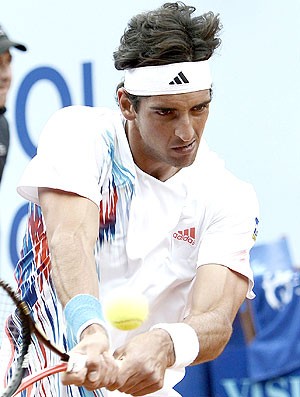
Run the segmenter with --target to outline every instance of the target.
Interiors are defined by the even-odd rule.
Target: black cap
[[[0,54],[4,53],[6,51],[11,47],[14,47],[22,51],[27,51],[27,49],[23,44],[13,41],[10,40],[7,35],[4,31],[1,25],[0,26]]]

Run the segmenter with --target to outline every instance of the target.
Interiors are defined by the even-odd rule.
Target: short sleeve
[[[40,137],[36,156],[29,163],[20,181],[17,191],[23,197],[38,204],[38,187],[44,187],[62,190],[78,194],[91,200],[99,206],[101,195],[98,183],[109,154],[109,139],[104,138],[108,132],[108,128],[103,127],[101,113],[95,108],[80,106],[71,106],[59,110],[50,118],[42,132]]]
[[[198,258],[198,266],[214,263],[226,266],[231,269],[243,275],[249,279],[248,298],[254,298],[252,290],[254,285],[253,274],[250,264],[249,256],[250,250],[255,243],[259,213],[259,209],[256,194],[252,186],[235,178],[230,176],[221,184],[221,188],[215,191],[216,196],[212,199],[214,205],[210,204],[207,216],[209,220],[203,231]]]

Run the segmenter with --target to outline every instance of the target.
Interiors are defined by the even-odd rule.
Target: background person
[[[7,157],[9,146],[10,136],[9,131],[9,127],[6,117],[5,119],[6,106],[5,108],[7,96],[10,88],[12,77],[12,73],[11,66],[12,56],[10,50],[12,47],[22,51],[27,51],[26,47],[22,44],[10,40],[7,35],[0,24],[0,184],[1,182],[2,176]]]
[[[202,136],[208,116],[212,82],[207,61],[221,42],[218,36],[220,26],[219,17],[211,13],[193,17],[195,8],[179,3],[168,3],[156,10],[140,14],[132,18],[114,55],[115,67],[125,71],[125,79],[117,91],[120,111],[80,106],[73,106],[59,110],[51,118],[41,134],[36,157],[29,163],[18,188],[19,193],[29,201],[28,225],[21,256],[15,272],[22,297],[27,300],[36,316],[43,319],[43,327],[50,339],[73,348],[73,352],[87,355],[86,367],[78,371],[65,373],[62,379],[64,384],[84,387],[63,388],[55,376],[32,388],[31,395],[53,394],[78,396],[103,387],[101,394],[115,390],[136,396],[144,396],[154,392],[156,396],[177,396],[173,386],[183,378],[185,367],[213,359],[221,353],[231,336],[233,319],[246,296],[252,297],[253,278],[249,263],[249,252],[254,242],[258,213],[257,199],[252,187],[236,178],[225,168],[223,163],[207,146]],[[118,293],[123,287],[143,293],[149,301],[150,309],[149,317],[139,329],[130,332],[118,331],[105,322],[101,307],[108,295]],[[58,359],[47,351],[46,361],[37,342],[28,363],[31,372]]]

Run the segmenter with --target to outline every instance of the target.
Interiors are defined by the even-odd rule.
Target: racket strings
[[[15,303],[7,293],[6,291],[1,288],[0,289],[0,301],[1,305],[0,316],[0,346],[3,336],[4,338],[4,334],[8,318],[14,312],[15,308]]]
[[[24,337],[22,334],[22,326],[19,317],[17,313],[16,313],[9,316],[7,320],[6,327],[6,334],[8,338],[11,351],[11,356],[7,358],[9,358],[5,379],[6,383],[6,386],[13,383],[16,378],[22,377],[28,374],[26,357],[28,350],[27,346],[24,347],[23,341]]]
[[[7,318],[5,331],[9,338],[12,348],[16,351],[18,355],[22,354],[22,346],[25,338],[26,342],[30,341],[30,334],[29,323],[24,315],[17,309]],[[27,328],[25,330],[25,323]]]
[[[5,289],[6,293],[17,307],[17,311],[18,315],[17,317],[16,324],[12,323],[10,329],[12,340],[16,342],[20,335],[17,329],[21,329],[23,323],[27,322],[26,323],[31,332],[35,333],[38,338],[51,350],[55,352],[64,361],[68,361],[69,356],[56,347],[50,340],[42,329],[36,325],[30,316],[30,311],[25,301],[21,301],[20,298],[8,284],[0,280],[0,285],[2,288],[2,290]],[[13,329],[17,333],[14,335]]]
[[[6,363],[7,372],[5,377],[6,389],[1,393],[1,397],[9,397],[16,391],[25,372],[26,361],[25,358],[27,354],[30,343],[30,328],[29,319],[25,309],[24,305],[20,304],[20,300],[18,296],[9,285],[2,280],[0,280],[0,285],[1,299],[0,303],[1,307],[1,316],[5,319],[1,329],[4,329],[10,346],[13,357],[12,361]],[[4,303],[4,301],[9,303]]]

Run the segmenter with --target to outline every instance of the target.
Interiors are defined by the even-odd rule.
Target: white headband
[[[129,94],[144,96],[158,95],[175,94],[192,92],[202,90],[211,89],[212,81],[209,64],[207,60],[204,61],[186,62],[155,66],[148,66],[130,69],[126,69],[125,72],[124,87]]]

